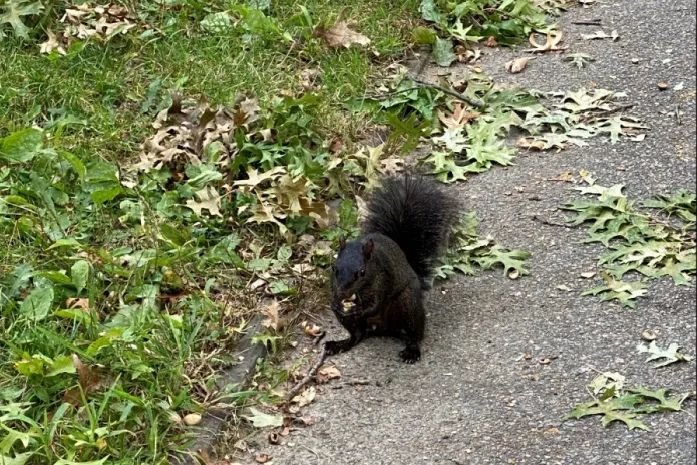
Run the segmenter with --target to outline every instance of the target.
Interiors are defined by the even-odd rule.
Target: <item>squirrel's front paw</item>
[[[337,354],[346,350],[347,350],[347,346],[346,341],[325,341],[325,351],[328,356]]]
[[[409,364],[413,364],[420,360],[421,355],[420,350],[418,346],[408,346],[403,350],[399,354],[403,362]]]

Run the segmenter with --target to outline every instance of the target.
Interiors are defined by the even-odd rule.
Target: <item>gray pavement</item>
[[[581,71],[562,61],[563,55],[541,55],[520,75],[508,75],[502,65],[517,53],[504,50],[489,51],[481,66],[494,78],[544,90],[573,90],[586,85],[627,92],[635,114],[652,127],[645,141],[613,145],[593,139],[590,147],[555,153],[522,153],[513,167],[493,169],[453,188],[480,218],[482,234],[490,234],[503,245],[532,251],[531,275],[514,281],[504,278],[498,270],[450,280],[429,294],[427,334],[421,362],[408,367],[397,360],[401,343],[387,339],[368,339],[347,353],[329,359],[342,370],[343,380],[319,387],[316,400],[302,411],[316,420],[313,426],[294,430],[278,446],[259,441],[259,451],[272,455],[274,465],[569,464],[642,464],[675,465],[696,463],[695,400],[688,400],[685,412],[648,416],[646,420],[652,431],[629,431],[619,423],[603,429],[597,416],[567,423],[560,420],[573,405],[588,398],[584,387],[595,375],[594,369],[617,371],[627,376],[627,384],[687,391],[696,389],[695,364],[677,364],[654,370],[635,349],[644,329],[659,331],[659,343],[679,342],[687,354],[695,354],[695,286],[676,288],[669,280],[651,281],[648,297],[639,300],[636,311],[578,295],[591,284],[579,274],[593,270],[603,247],[580,244],[585,228],[571,230],[534,222],[533,215],[559,219],[562,214],[553,208],[577,196],[570,183],[544,181],[566,171],[589,170],[602,185],[625,183],[628,196],[642,199],[658,192],[695,187],[695,4],[691,1],[626,0],[600,2],[590,9],[575,8],[563,16],[562,27],[571,52],[587,52],[597,60]],[[573,20],[602,18],[605,31],[618,30],[619,42],[581,40],[580,35],[599,28],[571,24]],[[662,111],[673,111],[678,103],[682,111],[681,124]],[[659,91],[656,82],[669,82],[671,90]],[[532,360],[519,359],[522,353],[531,353]],[[537,363],[540,358],[553,359],[548,365]],[[683,92],[671,88],[683,81]],[[556,289],[564,283],[572,292]]]

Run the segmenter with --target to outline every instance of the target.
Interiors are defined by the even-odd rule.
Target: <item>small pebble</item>
[[[658,89],[662,90],[666,90],[669,88],[669,84],[665,82],[659,82],[657,85]]]

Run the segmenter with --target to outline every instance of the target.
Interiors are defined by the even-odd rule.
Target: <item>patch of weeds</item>
[[[463,215],[458,225],[454,228],[451,239],[452,243],[447,252],[442,264],[436,270],[436,278],[446,279],[457,272],[469,275],[474,275],[477,269],[487,270],[499,267],[503,269],[504,276],[514,279],[529,274],[528,270],[524,266],[524,262],[532,255],[528,252],[520,250],[512,250],[504,248],[497,244],[490,238],[480,238],[477,229],[477,220],[473,212]]]
[[[589,416],[601,415],[601,425],[607,427],[614,422],[623,422],[629,430],[639,429],[646,430],[651,430],[643,421],[644,417],[651,414],[682,411],[682,404],[695,393],[690,392],[672,395],[664,388],[653,390],[644,387],[624,388],[625,377],[618,373],[607,372],[599,375],[588,385],[588,391],[594,399],[577,405],[565,416],[565,420],[580,419]]]
[[[665,222],[657,215],[638,210],[636,203],[624,195],[622,185],[616,185],[608,188],[594,184],[592,178],[586,177],[592,185],[576,189],[585,195],[594,196],[592,200],[580,199],[563,206],[564,210],[575,212],[576,216],[566,219],[573,226],[589,224],[588,237],[584,239],[585,243],[599,242],[611,250],[599,258],[598,262],[605,284],[585,291],[583,295],[599,295],[602,300],[617,300],[623,305],[634,308],[636,298],[645,295],[647,291],[642,280],[630,282],[622,280],[630,272],[638,273],[646,279],[653,279],[665,276],[671,277],[675,285],[688,285],[696,272],[694,224],[695,207],[694,195],[683,191],[677,194],[660,196],[641,204],[646,207],[659,208],[677,218],[679,224]]]
[[[461,2],[451,2],[436,0],[422,0],[420,6],[421,17],[432,27],[428,28],[423,27],[414,31],[414,39],[419,43],[433,45],[433,58],[441,66],[449,66],[464,50],[486,38],[488,45],[513,45],[528,37],[533,32],[549,32],[552,28],[548,23],[547,11],[534,0],[469,0]]]

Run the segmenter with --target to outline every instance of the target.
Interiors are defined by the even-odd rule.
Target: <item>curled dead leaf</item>
[[[371,42],[369,38],[351,29],[349,24],[343,20],[334,24],[331,28],[326,30],[320,27],[315,30],[315,35],[316,35],[325,39],[329,46],[337,48],[342,47],[348,48],[354,44],[362,46],[367,46]]]
[[[280,438],[279,433],[273,431],[268,433],[267,438],[269,443],[275,445],[279,444]]]
[[[324,333],[320,326],[317,325],[313,323],[314,324],[306,324],[304,327],[304,332],[308,335],[312,337],[319,337],[323,335]]]
[[[261,453],[263,454],[257,454],[255,457],[255,461],[258,463],[264,463],[269,462],[272,458],[272,456],[265,454]]]
[[[532,138],[522,137],[516,141],[516,146],[524,149],[541,151],[545,149],[546,145],[543,140],[537,140]]]
[[[321,368],[318,372],[317,377],[317,381],[320,383],[327,383],[329,380],[341,378],[341,372],[335,366],[332,365]]]
[[[559,45],[562,39],[563,35],[561,31],[552,31],[547,34],[545,44],[539,44],[535,38],[536,34],[534,33],[529,36],[529,42],[534,48],[525,50],[526,52],[537,53],[543,53],[553,51],[562,51],[567,49],[568,47]]]
[[[522,57],[510,61],[505,64],[505,67],[507,71],[513,74],[520,72],[526,68],[530,60],[534,59],[534,57]]]
[[[270,328],[276,331],[280,328],[280,320],[279,313],[280,305],[277,300],[273,299],[268,305],[264,306],[261,310],[263,314],[267,316],[267,318],[263,320],[261,324],[266,328]]]
[[[485,42],[485,46],[490,47],[494,47],[498,46],[498,44],[495,37],[493,36],[488,36]]]
[[[310,386],[303,391],[292,399],[291,402],[297,404],[298,407],[303,407],[310,404],[314,399],[316,395],[316,391],[314,387]]]

